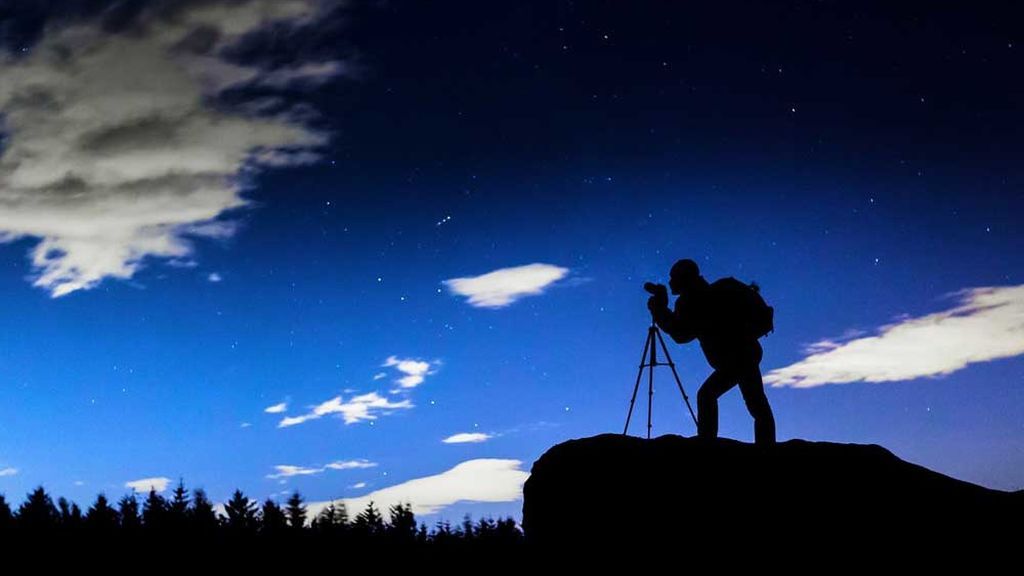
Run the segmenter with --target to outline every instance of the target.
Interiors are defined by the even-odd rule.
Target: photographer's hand
[[[652,296],[648,299],[647,306],[648,310],[653,313],[667,306],[667,301],[662,303],[662,299],[657,296]]]
[[[648,309],[653,312],[667,308],[669,301],[667,290],[663,285],[654,285],[650,291],[653,295],[648,300]]]

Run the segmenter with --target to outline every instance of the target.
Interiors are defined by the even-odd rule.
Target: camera
[[[644,290],[653,295],[663,294],[667,295],[667,289],[664,285],[651,282],[644,282]]]

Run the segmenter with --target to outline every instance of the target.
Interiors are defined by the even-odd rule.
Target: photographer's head
[[[673,295],[678,295],[704,285],[707,283],[700,274],[699,269],[695,261],[688,259],[681,259],[674,264],[671,268],[669,286]]]

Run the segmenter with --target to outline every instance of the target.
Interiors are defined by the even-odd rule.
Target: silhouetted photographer
[[[765,304],[755,285],[749,285],[732,278],[724,278],[710,284],[700,275],[697,264],[686,258],[675,263],[670,271],[669,290],[678,297],[673,311],[669,309],[668,289],[662,284],[646,283],[644,288],[652,294],[647,303],[657,326],[680,344],[698,339],[706,359],[714,370],[697,392],[698,437],[716,438],[718,430],[718,398],[737,384],[754,422],[756,444],[775,444],[775,424],[773,414],[765,394],[759,365],[764,353],[757,339],[773,330],[773,309]]]

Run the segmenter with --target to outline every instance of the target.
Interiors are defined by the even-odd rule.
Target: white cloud
[[[9,467],[0,469],[0,477],[14,476],[20,471],[16,468]]]
[[[28,54],[0,54],[0,130],[7,139],[0,154],[0,242],[27,237],[41,240],[30,251],[35,285],[58,297],[95,286],[107,278],[130,279],[150,256],[173,262],[191,262],[191,237],[223,238],[233,234],[237,226],[223,219],[227,211],[248,205],[241,193],[259,168],[304,164],[316,160],[316,150],[327,142],[326,135],[310,129],[296,110],[254,112],[252,108],[227,106],[217,100],[226,90],[247,85],[287,87],[316,84],[346,71],[338,62],[295,62],[291,68],[275,69],[227,61],[221,54],[243,36],[274,23],[310,23],[319,12],[320,0],[210,0],[206,2],[158,3],[143,9],[128,30],[113,33],[97,20],[50,26]]]
[[[350,488],[355,489],[361,489],[366,487],[368,483],[364,482],[360,482],[351,486]]]
[[[338,461],[332,462],[326,465],[325,468],[336,470],[363,469],[376,467],[379,464],[363,459],[358,459],[360,460]]]
[[[281,403],[277,404],[265,408],[264,412],[271,414],[284,413],[287,409],[287,405],[286,401]]]
[[[808,347],[808,356],[789,366],[773,370],[765,376],[765,382],[777,387],[787,386],[801,388],[852,382],[886,382],[947,375],[973,364],[1024,354],[1024,285],[1018,286],[972,288],[955,293],[959,303],[951,309],[915,318],[903,318],[899,322],[881,327],[876,335],[842,341],[822,340]]]
[[[394,402],[374,392],[355,396],[345,402],[340,395],[316,406],[307,414],[294,417],[285,417],[279,422],[278,427],[282,428],[296,425],[332,414],[339,414],[347,425],[363,421],[376,420],[380,414],[389,414],[395,410],[410,409],[414,406],[409,399]]]
[[[171,481],[169,478],[163,477],[155,477],[153,478],[147,478],[126,482],[125,487],[141,493],[144,492],[149,492],[151,489],[157,492],[164,492]]]
[[[332,462],[322,467],[317,468],[313,468],[289,465],[279,465],[275,466],[276,473],[265,476],[270,479],[276,479],[307,475],[316,475],[324,472],[327,470],[339,470],[364,469],[376,467],[378,464],[364,459],[359,460],[339,461]]]
[[[248,428],[252,426],[252,424],[248,422],[243,422],[240,424],[240,428]]]
[[[447,444],[468,443],[480,443],[493,438],[493,435],[486,433],[458,433],[443,439],[442,442]]]
[[[541,294],[551,284],[563,278],[569,273],[569,269],[547,264],[536,263],[523,266],[500,269],[479,276],[449,279],[442,282],[454,295],[467,296],[469,304],[476,307],[497,308],[506,306],[525,296]]]
[[[426,376],[435,373],[430,369],[439,362],[432,363],[425,361],[413,359],[400,359],[395,356],[391,356],[381,365],[384,367],[394,367],[396,370],[405,375],[396,381],[400,387],[406,389],[415,387],[424,382]]]
[[[274,479],[305,475],[315,475],[323,472],[324,468],[311,468],[289,465],[275,465],[276,474],[267,475],[267,478]]]
[[[391,505],[409,502],[416,515],[432,514],[458,502],[508,502],[522,499],[522,486],[529,474],[521,469],[522,461],[502,459],[477,459],[461,463],[446,471],[436,475],[415,479],[393,486],[374,491],[360,497],[329,501],[308,503],[309,517],[314,517],[331,503],[343,503],[353,515],[365,509],[370,500],[381,510],[387,510]]]
[[[219,273],[213,272],[208,275],[208,281],[212,283],[217,283],[221,282],[223,278],[222,277]]]
[[[381,372],[376,374],[375,374],[373,378],[374,381],[386,378],[387,374],[385,372]]]

